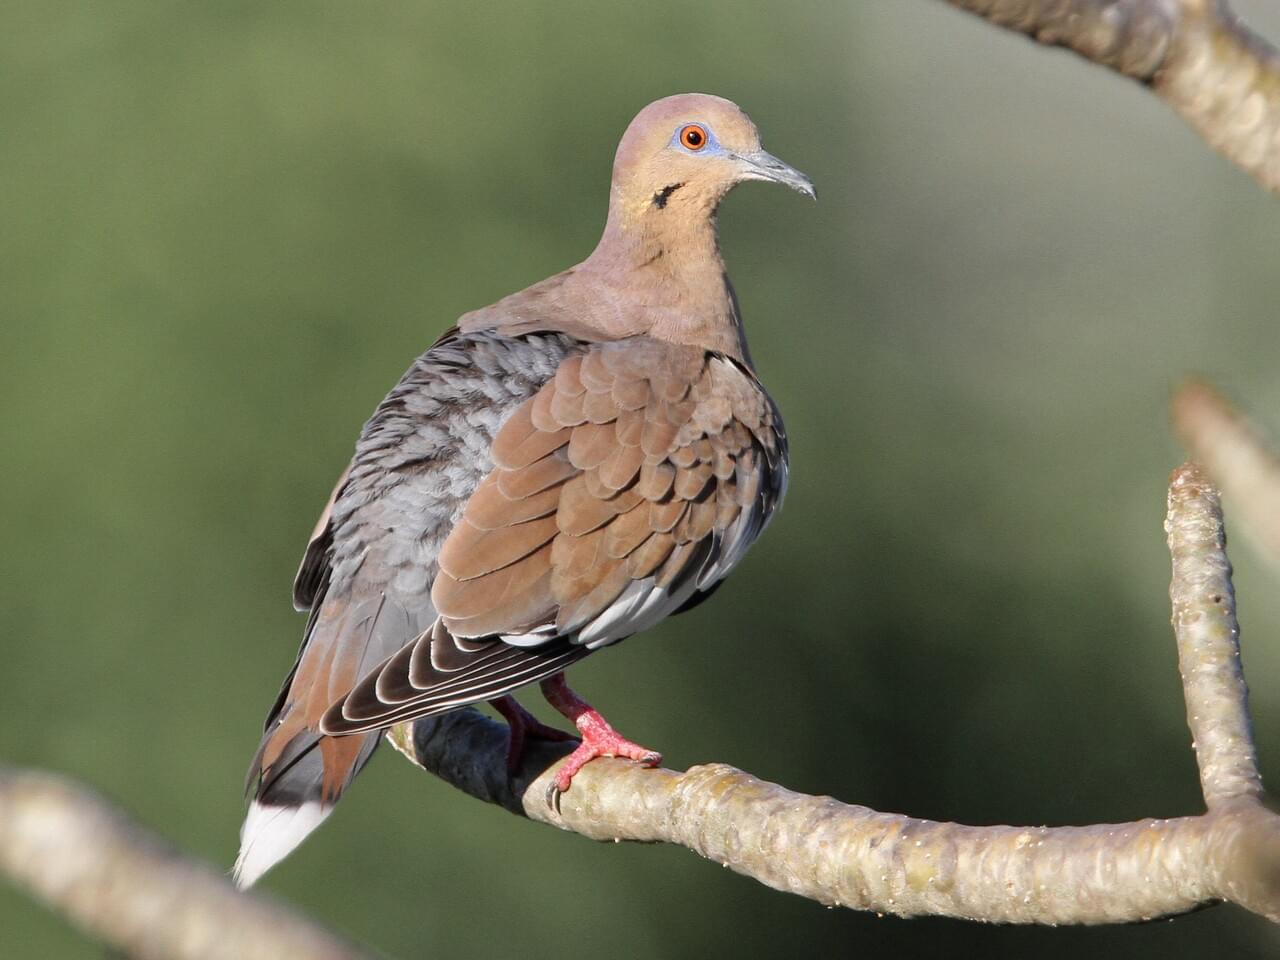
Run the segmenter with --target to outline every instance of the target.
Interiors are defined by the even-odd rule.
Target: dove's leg
[[[559,729],[544,724],[525,708],[513,697],[508,695],[489,702],[502,715],[509,725],[510,735],[507,757],[508,772],[514,773],[519,768],[523,758],[524,747],[529,737],[551,741],[564,741],[576,739],[573,735]]]
[[[602,715],[574,693],[568,686],[563,672],[541,682],[541,688],[548,702],[575,725],[581,734],[582,742],[565,761],[548,791],[548,800],[554,805],[558,805],[558,795],[568,790],[574,775],[591,760],[597,757],[615,757],[633,760],[647,766],[656,766],[662,759],[659,753],[623,738],[605,719]]]

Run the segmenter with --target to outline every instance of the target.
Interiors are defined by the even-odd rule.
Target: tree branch
[[[312,960],[356,960],[369,956],[266,897],[238,892],[224,875],[175,851],[86,790],[57,775],[0,767],[0,874],[6,875],[97,939],[141,960],[277,960],[284,957]]]
[[[1263,808],[1238,649],[1238,634],[1218,494],[1196,465],[1187,463],[1172,475],[1166,526],[1173,563],[1171,594],[1183,681],[1209,813],[1200,816],[1081,827],[976,827],[920,820],[796,793],[719,763],[695,767],[684,773],[646,769],[618,760],[594,760],[575,779],[556,812],[543,796],[566,745],[535,742],[517,775],[506,774],[506,727],[468,709],[392,729],[387,738],[412,761],[474,796],[535,820],[599,840],[661,841],[679,844],[772,887],[830,904],[905,916],[928,914],[1010,923],[1101,923],[1146,920],[1226,899],[1280,923],[1280,818]]]
[[[946,0],[952,5],[985,18],[989,22],[1024,34],[1044,44],[1067,47],[1079,55],[1149,86],[1212,146],[1271,190],[1280,194],[1280,53],[1236,18],[1225,0]]]
[[[1212,811],[1239,799],[1260,800],[1263,794],[1247,705],[1248,694],[1241,665],[1231,566],[1226,555],[1219,494],[1197,467],[1177,470],[1171,480],[1166,531],[1174,568],[1170,594],[1188,717],[1206,804]]]

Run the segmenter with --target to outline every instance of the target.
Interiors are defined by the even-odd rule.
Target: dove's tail
[[[266,736],[249,776],[259,781],[240,833],[240,850],[233,871],[235,882],[241,888],[248,887],[301,843],[328,815],[346,787],[372,755],[381,735],[380,731],[335,739],[302,730],[270,765],[262,765],[262,756],[274,746],[272,733]]]
[[[382,733],[378,730],[337,737],[320,734],[320,719],[329,705],[349,692],[357,681],[404,643],[405,625],[413,626],[402,610],[384,598],[381,592],[350,590],[330,597],[326,576],[303,599],[312,602],[312,613],[299,656],[267,718],[264,735],[248,773],[251,805],[242,828],[240,851],[233,870],[236,882],[241,888],[249,886],[296,847],[327,817],[339,798],[372,755]]]

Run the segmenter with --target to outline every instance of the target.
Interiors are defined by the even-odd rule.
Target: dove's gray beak
[[[816,190],[811,178],[762,149],[752,153],[735,155],[740,167],[740,174],[743,180],[757,180],[780,183],[816,200]]]

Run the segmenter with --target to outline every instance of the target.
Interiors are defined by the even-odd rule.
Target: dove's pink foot
[[[633,760],[646,766],[655,766],[661,762],[661,754],[624,738],[610,725],[600,713],[576,695],[568,686],[563,674],[558,674],[540,684],[546,699],[554,708],[574,723],[581,734],[582,742],[568,757],[557,773],[547,792],[548,803],[558,808],[560,795],[568,790],[575,775],[589,762],[597,757],[615,757]]]
[[[509,725],[510,735],[507,757],[508,772],[513,773],[518,770],[523,759],[524,749],[528,739],[533,738],[551,741],[566,741],[576,739],[573,735],[554,727],[544,724],[511,696],[505,696],[489,702],[502,715]]]

